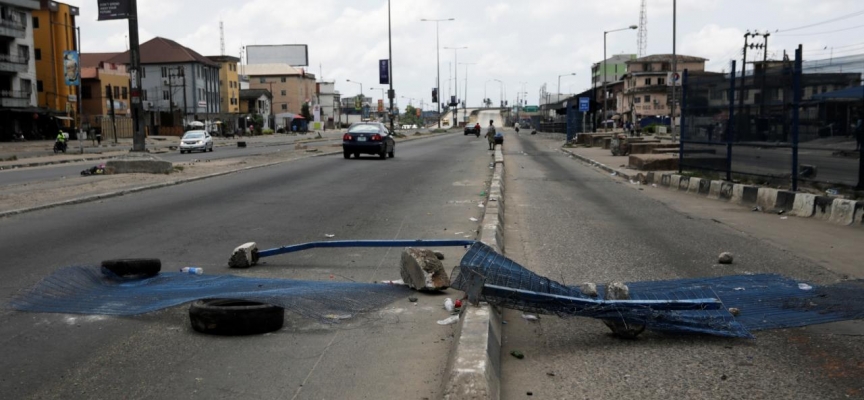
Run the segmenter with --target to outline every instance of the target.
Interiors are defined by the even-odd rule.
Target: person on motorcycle
[[[494,150],[495,145],[495,141],[494,139],[496,135],[496,130],[494,126],[494,120],[490,120],[489,128],[487,130],[486,137],[488,141],[489,146],[489,150]]]
[[[56,139],[56,143],[58,147],[60,150],[65,152],[66,144],[66,137],[64,132],[60,131]]]
[[[474,129],[476,133],[477,136],[479,137],[480,132],[482,129],[478,121],[477,123],[475,123]]]

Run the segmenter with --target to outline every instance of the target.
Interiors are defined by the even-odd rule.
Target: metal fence
[[[804,62],[800,46],[793,59],[756,62],[742,74],[733,60],[730,73],[696,72],[684,71],[681,93],[681,113],[680,170],[712,171],[728,180],[738,179],[765,182],[798,190],[801,183],[818,187],[833,186],[864,189],[864,162],[859,151],[864,133],[864,88],[861,83],[864,70],[864,55]]]

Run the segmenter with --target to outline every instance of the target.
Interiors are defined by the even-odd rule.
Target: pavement
[[[371,282],[398,278],[399,250],[374,249],[318,250],[266,259],[266,264],[247,270],[229,271],[225,265],[233,247],[253,239],[263,248],[322,239],[331,233],[336,239],[453,238],[476,235],[483,209],[477,206],[491,174],[485,141],[472,137],[447,134],[399,144],[395,159],[314,157],[115,198],[31,212],[0,219],[0,250],[6,255],[0,297],[7,299],[64,265],[94,264],[104,259],[127,257],[160,257],[167,272],[192,265],[204,268],[205,273],[278,278]],[[287,314],[285,328],[272,334],[252,337],[213,337],[194,333],[189,326],[186,306],[131,318],[22,313],[0,309],[1,393],[10,398],[106,399],[111,398],[347,398],[441,398],[444,386],[444,372],[457,327],[436,324],[448,314],[442,307],[444,298],[459,296],[450,290],[442,295],[420,295],[417,303],[399,301],[377,313],[355,317],[334,326]],[[464,249],[443,249],[448,270],[457,263]]]
[[[782,220],[776,215],[746,212],[735,206],[664,189],[632,185],[573,158],[559,149],[563,142],[523,134],[506,138],[505,242],[508,256],[539,274],[566,283],[652,280],[769,272],[819,284],[864,276],[859,248],[864,236],[860,229],[830,225],[807,219]],[[501,369],[502,399],[531,398],[622,398],[655,399],[680,398],[697,399],[736,398],[864,398],[864,341],[864,322],[858,321],[756,333],[756,340],[721,339],[712,337],[664,335],[647,332],[634,341],[617,340],[601,322],[592,319],[543,316],[536,323],[522,318],[522,313],[505,309]],[[734,265],[718,266],[716,257],[726,250],[735,254]],[[526,355],[520,360],[508,355],[514,349]]]

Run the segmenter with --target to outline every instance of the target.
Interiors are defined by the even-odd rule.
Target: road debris
[[[803,290],[808,291],[813,289],[813,287],[808,284],[804,283],[799,283],[798,286],[799,289]]]
[[[248,268],[257,264],[258,260],[259,260],[257,244],[254,242],[249,242],[235,248],[229,260],[228,264],[230,268]]]
[[[578,286],[578,287],[583,294],[590,297],[595,298],[599,296],[597,289],[597,284],[589,282],[585,282]]]
[[[476,219],[478,218],[472,217],[468,219],[473,222],[477,222],[480,220]]]
[[[728,252],[722,252],[718,258],[718,262],[721,264],[732,264],[734,260],[734,256],[732,253]]]
[[[455,305],[452,299],[450,298],[446,298],[444,302],[444,309],[448,311],[449,312],[453,312],[455,308]]]
[[[634,339],[646,329],[646,326],[641,324],[635,324],[631,322],[618,320],[610,320],[606,319],[604,322],[616,336],[625,339]],[[631,300],[629,287],[622,282],[613,282],[608,284],[605,288],[604,300]]]
[[[437,260],[443,260],[445,259],[445,255],[442,252],[438,251],[433,251],[434,255],[439,259]]]
[[[419,300],[418,299],[417,297],[410,296],[412,297],[408,297],[409,302],[414,303],[415,303]]]
[[[400,275],[408,286],[416,290],[423,291],[438,291],[446,289],[450,286],[450,279],[446,272],[442,263],[433,251],[426,249],[413,248],[409,247],[402,252],[401,261]]]
[[[522,317],[522,318],[526,320],[526,321],[533,322],[539,321],[540,318],[536,315],[532,314],[524,314],[523,312]]]
[[[442,320],[437,321],[437,324],[442,325],[449,325],[456,324],[459,320],[459,315],[454,315],[452,316]]]
[[[324,236],[327,238],[333,238],[336,236],[333,234],[325,234]]]
[[[517,350],[514,350],[510,352],[510,355],[518,359],[524,359],[525,356],[524,355],[521,351]]]

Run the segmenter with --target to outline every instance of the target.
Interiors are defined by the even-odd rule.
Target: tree
[[[400,116],[400,123],[407,125],[415,125],[422,126],[422,118],[417,116],[417,109],[410,105],[405,107],[405,113]]]
[[[307,123],[311,123],[312,122],[314,117],[313,116],[310,109],[310,104],[307,102],[302,105],[301,110],[301,115],[306,119]]]

